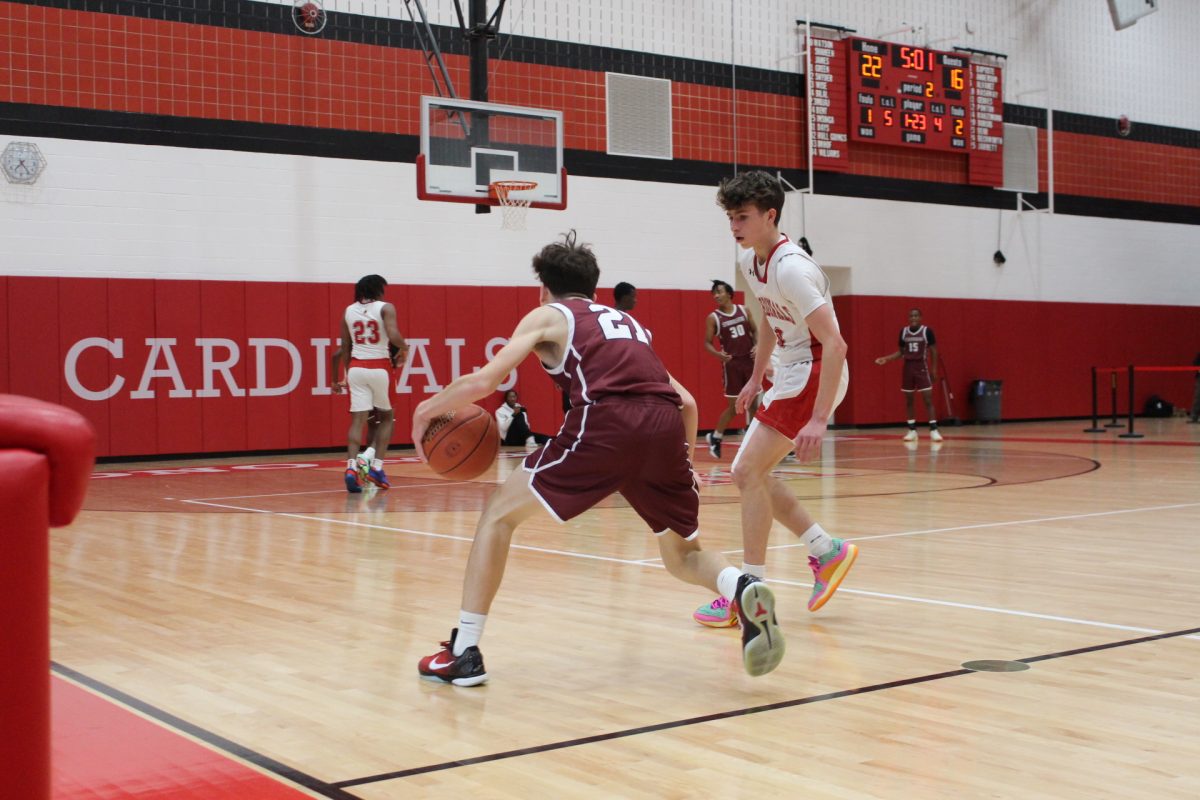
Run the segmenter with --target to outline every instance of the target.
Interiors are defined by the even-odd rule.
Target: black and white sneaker
[[[470,646],[459,656],[453,656],[453,644],[457,634],[457,627],[452,632],[450,640],[441,642],[442,649],[435,654],[421,659],[417,667],[422,679],[440,681],[458,686],[473,686],[485,683],[488,678],[484,665],[481,652],[477,646]]]
[[[779,665],[785,653],[786,645],[775,615],[775,600],[773,591],[762,579],[744,573],[739,579],[736,592],[737,608],[741,626],[744,668],[752,676],[763,675],[772,671]]]
[[[721,447],[722,437],[714,437],[711,432],[706,434],[706,440],[710,454],[717,459],[721,459]]]

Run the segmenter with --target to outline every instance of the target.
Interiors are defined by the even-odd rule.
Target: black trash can
[[[975,418],[977,422],[999,422],[1001,418],[1002,380],[988,380],[980,379],[971,382],[969,395],[975,411]]]

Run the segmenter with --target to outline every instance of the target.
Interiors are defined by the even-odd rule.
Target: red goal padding
[[[0,632],[0,698],[0,775],[4,776],[4,796],[46,800],[50,797],[50,657],[49,634],[49,527],[69,524],[81,508],[94,459],[95,431],[83,417],[70,409],[30,398],[0,394],[0,517],[5,521],[0,527],[0,552]]]

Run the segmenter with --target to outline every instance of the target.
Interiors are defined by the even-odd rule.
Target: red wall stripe
[[[0,101],[411,135],[419,133],[418,97],[431,89],[423,56],[416,51],[354,43],[0,2]],[[1200,205],[1200,150],[1104,137],[1055,132],[1056,192],[1180,205]],[[500,61],[492,63],[491,98],[497,102],[565,110],[565,147],[603,152],[607,147],[603,72]],[[798,97],[742,90],[737,92],[737,162],[797,169],[807,166],[803,100]],[[673,87],[674,157],[722,163],[732,160],[734,93],[729,89],[676,81]],[[961,184],[966,183],[968,156],[852,142],[847,172],[854,174]],[[457,86],[468,85],[467,58],[448,54],[445,61]],[[1041,185],[1045,191],[1046,134],[1042,130]]]

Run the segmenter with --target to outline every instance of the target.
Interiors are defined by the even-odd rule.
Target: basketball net
[[[537,183],[532,181],[510,180],[490,183],[490,192],[497,200],[502,212],[502,229],[516,231],[525,229],[526,214],[531,202],[531,198],[524,196],[515,196],[529,191],[537,187]]]

